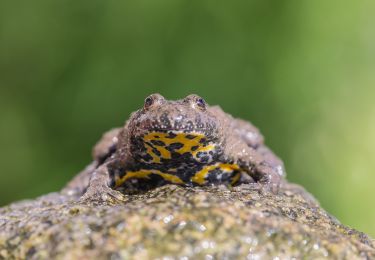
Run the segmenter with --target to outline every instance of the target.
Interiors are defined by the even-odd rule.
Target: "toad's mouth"
[[[200,135],[204,135],[209,131],[213,132],[213,129],[203,125],[199,125],[193,126],[193,124],[186,124],[182,126],[180,125],[169,126],[171,125],[163,126],[153,126],[145,125],[141,127],[141,131],[145,133],[158,132],[179,134],[179,133],[183,134],[183,133],[187,134],[191,133],[191,135],[200,136]]]
[[[166,116],[155,119],[141,119],[136,126],[139,133],[162,132],[177,132],[190,133],[190,132],[194,135],[202,135],[200,134],[211,135],[217,131],[216,126],[213,120],[204,120],[199,119],[193,120],[189,120],[185,118],[187,116],[177,116],[171,119]]]
[[[197,132],[190,132],[186,133],[181,131],[154,131],[146,134],[142,137],[142,141],[146,150],[149,160],[148,162],[155,163],[161,163],[166,160],[178,159],[180,156],[188,154],[193,158],[199,162],[203,158],[207,158],[204,160],[209,160],[212,156],[215,149],[215,144],[208,139],[204,134]]]

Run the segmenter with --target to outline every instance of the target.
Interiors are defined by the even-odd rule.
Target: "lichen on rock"
[[[15,203],[0,209],[0,259],[150,259],[168,257],[168,259],[230,259],[239,258],[258,259],[278,257],[284,259],[336,258],[341,259],[375,259],[375,242],[365,234],[349,228],[341,224],[321,208],[311,195],[298,185],[286,184],[281,188],[278,194],[274,194],[256,185],[244,184],[230,189],[223,186],[201,187],[185,187],[173,185],[167,185],[140,194],[126,195],[126,202],[117,204],[78,203],[77,198],[54,193],[36,199]]]

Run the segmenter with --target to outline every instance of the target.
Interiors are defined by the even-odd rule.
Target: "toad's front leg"
[[[276,193],[278,190],[283,180],[281,172],[277,170],[277,168],[266,160],[264,156],[256,150],[250,147],[242,142],[233,142],[231,146],[229,146],[229,150],[226,151],[228,155],[228,160],[233,162],[238,165],[240,169],[247,173],[255,182],[260,184],[264,187]]]
[[[104,203],[120,203],[126,200],[122,193],[113,189],[109,186],[110,180],[109,170],[107,162],[96,169],[92,174],[89,185],[84,195],[80,198],[80,202],[85,203],[95,202]]]
[[[62,194],[70,196],[79,197],[83,195],[89,185],[92,174],[95,170],[97,166],[98,162],[94,161],[72,179],[61,191]]]

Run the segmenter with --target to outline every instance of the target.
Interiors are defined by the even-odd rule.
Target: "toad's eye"
[[[148,108],[153,105],[154,101],[153,97],[151,96],[150,96],[146,98],[144,102],[144,107],[147,108]]]
[[[144,108],[147,109],[151,107],[151,106],[160,105],[164,103],[165,101],[164,97],[161,95],[157,93],[153,94],[152,94],[145,99],[144,104]]]
[[[204,99],[199,97],[199,98],[196,99],[196,102],[197,106],[201,108],[201,109],[205,109],[206,107],[206,103]]]
[[[207,105],[204,99],[199,96],[195,94],[190,94],[192,95],[188,95],[184,100],[184,102],[190,104],[192,108],[197,108],[203,111],[205,111]]]

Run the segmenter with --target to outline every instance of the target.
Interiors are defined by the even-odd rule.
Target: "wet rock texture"
[[[0,259],[180,259],[306,259],[317,258],[350,259],[375,259],[375,242],[362,233],[344,226],[322,209],[309,194],[297,185],[286,184],[277,195],[255,186],[243,185],[230,189],[223,187],[189,188],[172,185],[164,186],[138,195],[127,195],[127,201],[121,204],[105,205],[99,203],[82,204],[75,202],[75,198],[54,194],[50,194],[34,200],[19,202],[0,209]]]

